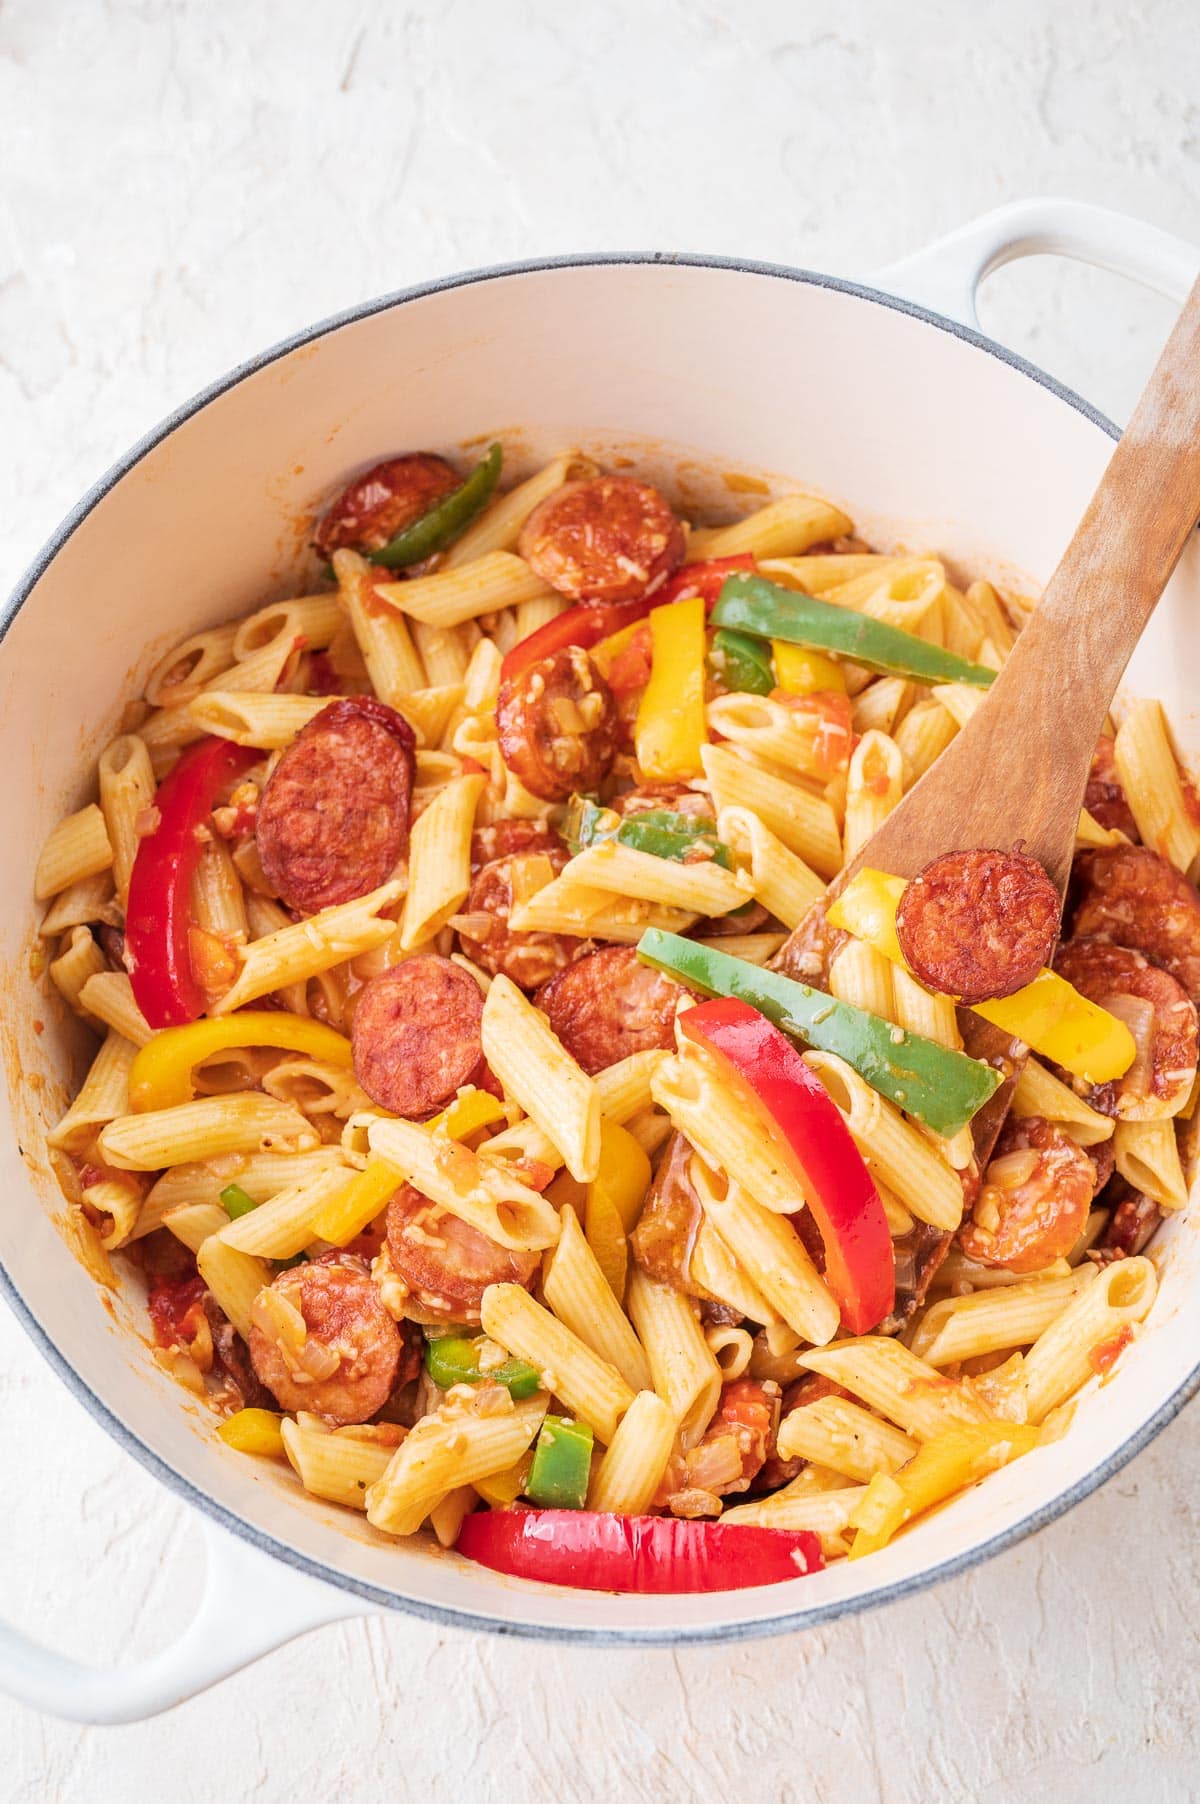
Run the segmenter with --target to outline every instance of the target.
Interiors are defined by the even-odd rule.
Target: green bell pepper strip
[[[232,1182],[219,1192],[219,1199],[230,1220],[237,1220],[251,1212],[259,1206],[251,1196],[240,1186]],[[280,1270],[290,1269],[298,1265],[308,1262],[309,1257],[306,1252],[301,1252],[285,1259],[272,1260],[272,1263]]]
[[[713,624],[765,639],[776,639],[836,653],[877,672],[905,677],[923,683],[962,683],[985,689],[994,681],[996,673],[867,615],[773,584],[760,577],[735,575],[726,579],[712,617]]]
[[[481,1372],[478,1361],[480,1337],[443,1335],[429,1341],[426,1346],[424,1360],[426,1370],[434,1383],[444,1390],[458,1384],[473,1384],[489,1379],[504,1385],[514,1399],[519,1400],[532,1395],[540,1386],[540,1372],[519,1359],[510,1358],[503,1365]]]
[[[497,486],[502,467],[502,447],[496,442],[463,483],[377,550],[368,553],[370,562],[394,569],[408,567],[444,549],[462,534],[490,499]]]
[[[979,1061],[919,1035],[909,1033],[880,1018],[811,987],[670,933],[650,928],[637,945],[639,958],[709,996],[731,996],[750,1004],[792,1038],[842,1058],[878,1092],[941,1135],[951,1137],[967,1124],[1001,1084],[1001,1074]]]
[[[231,1183],[221,1190],[219,1194],[221,1204],[231,1221],[239,1219],[250,1212],[258,1206],[245,1190],[235,1183]]]
[[[708,654],[709,673],[729,691],[768,695],[776,686],[770,651],[760,638],[723,628],[715,632]]]
[[[535,1504],[550,1508],[583,1509],[586,1505],[594,1440],[593,1429],[587,1424],[560,1416],[546,1415],[538,1435],[525,1494]]]
[[[732,858],[728,847],[717,838],[710,823],[689,815],[668,809],[649,810],[623,819],[614,812],[579,796],[572,799],[563,828],[563,834],[574,853],[596,844],[609,841],[671,861],[682,862],[689,851],[698,845],[709,849],[713,861],[725,869],[732,869]]]

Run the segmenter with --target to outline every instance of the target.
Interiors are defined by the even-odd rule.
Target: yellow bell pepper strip
[[[531,1447],[515,1465],[505,1471],[476,1480],[473,1486],[479,1496],[493,1508],[502,1509],[509,1507],[524,1493],[533,1460],[533,1451]]]
[[[594,1440],[593,1430],[588,1424],[566,1417],[547,1414],[537,1437],[526,1492],[532,1503],[549,1508],[583,1510],[586,1502]]]
[[[909,677],[923,683],[961,683],[987,689],[997,673],[868,615],[773,584],[758,576],[727,577],[712,616],[712,625],[835,653],[879,673]]]
[[[601,1154],[598,1176],[587,1185],[587,1207],[596,1196],[604,1196],[611,1202],[626,1233],[630,1232],[636,1223],[651,1180],[651,1167],[649,1158],[634,1136],[624,1127],[607,1117],[601,1117]]]
[[[702,776],[700,750],[707,740],[705,713],[705,603],[700,595],[653,609],[649,617],[652,640],[652,671],[638,708],[635,729],[635,752],[644,779],[650,783]]]
[[[848,1557],[855,1560],[883,1548],[903,1525],[946,1498],[1036,1447],[1041,1437],[1039,1428],[1006,1422],[957,1425],[929,1440],[895,1475],[875,1474],[851,1516],[849,1524],[858,1531]]]
[[[969,1123],[1003,1081],[999,1072],[961,1052],[900,1028],[881,1018],[774,971],[764,969],[697,942],[651,928],[639,940],[638,958],[667,972],[692,989],[711,996],[731,996],[747,1002],[797,1042],[839,1055],[877,1091],[936,1132],[949,1137]]]
[[[346,1246],[373,1221],[404,1181],[403,1174],[376,1156],[372,1156],[363,1170],[354,1174],[345,1186],[330,1199],[312,1223],[312,1238],[325,1241],[334,1246]]]
[[[844,675],[839,663],[824,653],[781,640],[774,640],[771,645],[775,674],[775,686],[788,694],[803,695],[820,692],[847,693]]]
[[[282,1415],[260,1408],[244,1408],[225,1418],[218,1426],[218,1436],[229,1446],[240,1452],[269,1457],[287,1457],[281,1432]]]
[[[1060,975],[1045,968],[1032,982],[1010,996],[973,1005],[973,1012],[1007,1033],[1025,1042],[1032,1050],[1095,1086],[1125,1074],[1135,1058],[1135,1044],[1127,1025],[1082,995]],[[905,888],[905,880],[866,867],[856,875],[826,911],[829,923],[872,945],[892,962],[905,966],[895,931],[896,908]]]
[[[350,1179],[345,1188],[332,1197],[312,1224],[313,1236],[337,1246],[345,1246],[368,1226],[404,1181],[403,1175],[374,1154],[365,1168]],[[443,1132],[453,1139],[461,1140],[483,1127],[505,1118],[504,1104],[488,1092],[474,1088],[464,1090],[428,1124],[432,1129]]]
[[[327,1063],[349,1068],[352,1058],[350,1041],[327,1025],[312,1019],[274,1010],[245,1010],[221,1017],[163,1029],[138,1051],[129,1073],[129,1102],[132,1112],[157,1110],[189,1102],[194,1095],[193,1070],[201,1061],[217,1053],[245,1047],[262,1046],[303,1053]]]
[[[608,681],[614,665],[629,648],[636,635],[644,629],[645,616],[631,621],[625,626],[594,645],[589,654],[602,676]]]
[[[585,1238],[618,1302],[623,1302],[628,1272],[628,1235],[636,1223],[651,1180],[651,1165],[646,1153],[628,1130],[605,1117],[601,1124],[601,1156],[598,1174],[586,1187],[582,1208],[576,1208],[583,1223]]]

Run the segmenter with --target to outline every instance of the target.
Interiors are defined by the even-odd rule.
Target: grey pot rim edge
[[[578,1628],[522,1622],[433,1604],[397,1594],[330,1567],[256,1527],[183,1476],[109,1408],[51,1338],[0,1260],[0,1292],[31,1340],[74,1396],[124,1450],[165,1486],[217,1524],[267,1556],[377,1607],[449,1627],[481,1630],[505,1637],[597,1646],[672,1646],[763,1639],[814,1627],[914,1595],[974,1567],[1038,1532],[1097,1490],[1146,1447],[1200,1389],[1200,1361],[1147,1421],[1104,1461],[1050,1501],[978,1545],[932,1567],[861,1596],[797,1610],[765,1620],[656,1628]],[[978,331],[917,304],[855,282],[789,266],[726,257],[638,252],[559,256],[481,268],[407,287],[339,312],[280,341],[209,384],[158,423],[100,477],[66,515],[25,571],[0,614],[1,641],[57,553],[94,509],[129,471],[204,407],[291,352],[345,327],[407,303],[481,282],[579,268],[629,265],[712,268],[826,289],[907,314],[998,359],[1057,397],[1114,440],[1120,436],[1115,424],[1065,385]]]

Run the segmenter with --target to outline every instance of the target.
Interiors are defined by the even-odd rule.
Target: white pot
[[[973,330],[975,284],[997,262],[1034,250],[1060,250],[1120,269],[1181,298],[1200,263],[1192,249],[1138,223],[1068,202],[1030,202],[1001,210],[877,280],[905,299],[796,270],[695,259],[583,258],[468,275],[372,303],[268,352],[185,407],[122,460],[65,520],[9,603],[0,655],[4,862],[0,946],[7,978],[5,1050],[10,1080],[0,1155],[6,1204],[0,1235],[0,1283],[22,1322],[73,1391],[131,1453],[213,1522],[207,1598],[183,1643],[149,1665],[105,1675],[60,1660],[0,1630],[0,1685],[40,1707],[87,1720],[128,1720],[165,1706],[312,1624],[380,1606],[516,1634],[605,1642],[739,1638],[806,1626],[899,1595],[957,1571],[1047,1522],[1104,1480],[1149,1439],[1200,1384],[1200,1238],[1186,1221],[1168,1222],[1152,1248],[1163,1286],[1148,1330],[1062,1442],[1018,1463],[872,1559],[762,1590],[677,1598],[610,1597],[510,1581],[422,1543],[387,1542],[354,1516],[304,1495],[286,1472],[227,1452],[125,1325],[137,1304],[121,1298],[113,1322],[93,1281],[71,1258],[50,1218],[63,1209],[43,1159],[43,1124],[66,1094],[71,1047],[57,1008],[28,983],[33,857],[51,823],[87,798],[96,754],[155,658],[185,634],[289,590],[304,537],[298,516],[349,472],[391,451],[504,435],[514,468],[574,444],[603,457],[626,451],[663,479],[683,460],[686,501],[720,489],[719,470],[762,471],[827,492],[873,535],[944,550],[973,571],[1045,581],[1109,456],[1114,429],[1081,402]],[[1189,675],[1197,659],[1200,558],[1193,543],[1130,670],[1130,686],[1162,696],[1188,750],[1200,753]]]

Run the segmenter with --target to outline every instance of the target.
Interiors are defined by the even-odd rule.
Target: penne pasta
[[[39,900],[44,900],[81,881],[111,868],[115,859],[104,815],[96,804],[89,804],[60,822],[43,845],[34,874],[34,895]]]
[[[558,1150],[570,1174],[582,1184],[597,1176],[600,1157],[600,1094],[594,1080],[585,1074],[557,1039],[547,1021],[506,976],[500,974],[491,985],[484,1006],[482,1026],[483,1051],[491,1069],[509,1095],[521,1106]]]
[[[653,1279],[636,1265],[629,1274],[626,1307],[649,1362],[656,1394],[668,1405],[675,1421],[681,1445],[685,1451],[696,1444],[715,1411],[723,1382],[721,1370],[706,1341],[692,1300]]]
[[[484,1292],[480,1313],[484,1332],[506,1351],[535,1367],[542,1375],[543,1385],[592,1427],[598,1440],[608,1445],[620,1419],[633,1400],[634,1392],[614,1364],[600,1355],[516,1283],[491,1284]]]
[[[746,760],[734,747],[707,745],[700,748],[703,766],[718,812],[730,808],[748,808],[788,849],[795,853],[823,879],[835,876],[842,862],[841,838],[834,812],[826,800]]]
[[[440,790],[418,819],[412,833],[409,860],[409,884],[401,926],[400,945],[406,952],[432,938],[456,912],[468,895],[471,880],[470,845],[476,809],[486,779],[477,775],[456,777]]]
[[[544,595],[548,587],[522,559],[507,551],[490,551],[470,562],[445,568],[435,573],[401,582],[376,582],[373,593],[388,605],[414,620],[438,629],[452,627]]]
[[[849,533],[852,523],[839,509],[815,496],[799,493],[782,497],[732,525],[691,531],[688,543],[688,561],[727,557],[749,553],[756,559],[797,557],[813,545]]]
[[[560,1238],[543,1263],[542,1294],[551,1312],[598,1356],[616,1368],[633,1391],[648,1390],[652,1381],[645,1355],[630,1324],[580,1226],[573,1207],[562,1208]]]
[[[237,1094],[206,1097],[163,1109],[120,1115],[108,1121],[97,1142],[105,1162],[120,1169],[150,1171],[195,1160],[203,1160],[240,1152],[301,1152],[316,1147],[319,1138],[300,1112],[290,1105],[251,1091]]]
[[[125,734],[108,744],[98,762],[100,804],[112,852],[112,870],[117,895],[123,906],[127,898],[130,875],[140,840],[145,813],[153,802],[156,784],[149,753],[144,742],[135,734]]]
[[[676,1438],[676,1418],[667,1400],[647,1388],[636,1395],[616,1427],[611,1442],[593,1474],[588,1493],[589,1509],[628,1515],[639,1515],[649,1510],[665,1474]]]

